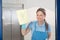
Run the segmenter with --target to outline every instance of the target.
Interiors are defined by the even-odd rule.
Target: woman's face
[[[42,11],[38,11],[36,14],[37,16],[37,20],[40,21],[44,21],[46,15],[44,15]]]

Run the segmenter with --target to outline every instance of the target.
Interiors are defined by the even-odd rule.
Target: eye
[[[44,16],[42,15],[36,15],[39,16]]]

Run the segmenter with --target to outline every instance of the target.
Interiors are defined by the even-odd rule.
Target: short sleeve
[[[32,23],[31,21],[28,25],[29,29],[33,30],[32,29],[33,21]]]
[[[52,26],[48,25],[48,32],[51,32],[51,27]]]

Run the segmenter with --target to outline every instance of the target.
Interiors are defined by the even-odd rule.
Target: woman
[[[51,30],[49,25],[45,20],[46,14],[45,9],[41,8],[37,9],[36,13],[37,17],[36,15],[37,19],[37,21],[34,21],[29,23],[27,28],[25,29],[27,30],[23,30],[22,28],[22,34],[25,35],[31,30],[32,32],[32,36],[31,40],[44,40],[48,39],[49,40],[51,36]],[[23,25],[22,24],[22,26],[23,26]]]

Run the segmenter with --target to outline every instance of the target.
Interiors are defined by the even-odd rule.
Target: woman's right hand
[[[24,29],[26,30],[22,29],[21,28],[21,32],[23,36],[24,36],[31,31],[30,30],[29,28]]]
[[[21,32],[23,36],[27,34],[29,31],[30,33],[30,28],[29,27],[32,22],[31,21],[28,25],[27,24],[23,24],[22,27]],[[25,27],[27,26],[27,28]]]

